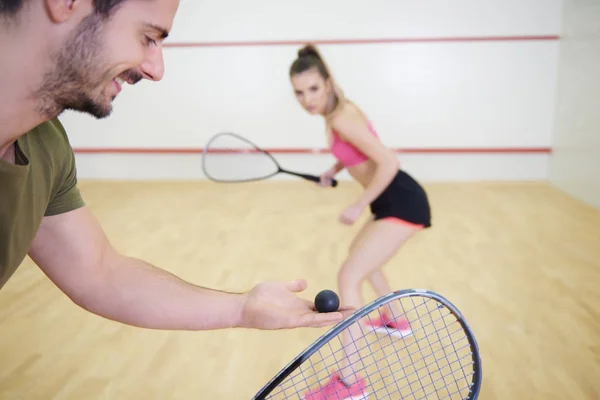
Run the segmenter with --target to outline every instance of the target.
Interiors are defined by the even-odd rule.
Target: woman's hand
[[[339,218],[340,222],[345,223],[343,224],[351,225],[356,222],[356,221],[360,216],[363,212],[366,207],[360,204],[353,204],[348,207],[341,213]]]
[[[320,180],[321,181],[316,184],[322,187],[329,187],[332,185],[332,181],[335,176],[338,172],[337,168],[335,166],[329,169],[320,176]]]

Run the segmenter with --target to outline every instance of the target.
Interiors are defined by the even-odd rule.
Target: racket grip
[[[319,183],[321,179],[320,178],[319,176],[301,173],[280,169],[280,172],[282,172],[300,177],[307,180],[313,181],[317,183]],[[336,187],[338,185],[338,181],[334,179],[331,179],[331,185],[332,187]]]
[[[338,185],[338,181],[335,179],[331,178],[331,187],[336,187]],[[320,177],[313,177],[315,178],[310,178],[308,179],[313,180],[318,183],[320,182]]]
[[[329,186],[334,187],[336,187],[338,185],[338,181],[335,179],[331,178],[331,185]],[[310,179],[313,180],[318,183],[319,181],[320,183],[320,177],[316,177],[316,179]]]

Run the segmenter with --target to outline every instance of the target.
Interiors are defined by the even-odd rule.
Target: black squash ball
[[[338,310],[340,303],[339,297],[334,291],[330,290],[321,290],[316,296],[314,301],[316,310],[321,313],[334,312]]]

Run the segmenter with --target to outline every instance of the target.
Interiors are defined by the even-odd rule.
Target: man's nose
[[[163,55],[161,47],[156,47],[151,49],[146,60],[142,63],[141,68],[142,73],[144,74],[145,78],[155,81],[159,81],[163,78],[164,74],[164,62]]]

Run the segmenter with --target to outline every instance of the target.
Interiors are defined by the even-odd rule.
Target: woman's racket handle
[[[297,176],[305,179],[319,183],[321,180],[319,176],[313,175],[294,172],[286,170],[280,170],[280,172],[282,172]],[[334,179],[331,179],[331,185],[332,187],[336,187],[338,185],[338,181]]]

